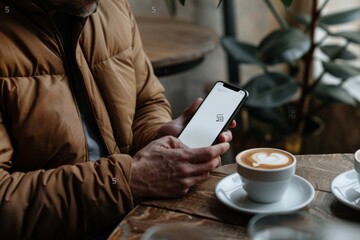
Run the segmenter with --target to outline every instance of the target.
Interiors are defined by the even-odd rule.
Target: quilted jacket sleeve
[[[114,155],[106,159],[94,162],[89,162],[73,165],[67,165],[51,170],[39,170],[25,173],[21,172],[9,172],[13,158],[13,148],[0,111],[0,239],[81,239],[97,231],[100,232],[110,225],[118,222],[133,206],[131,194],[129,187],[131,162],[131,158],[126,155]]]
[[[134,141],[134,146],[133,153],[137,151],[146,145],[155,138],[158,130],[163,124],[171,121],[171,111],[170,106],[164,94],[164,88],[153,72],[153,70],[150,62],[144,51],[138,28],[134,17],[131,10],[129,10],[133,28],[133,41],[134,63],[137,85],[137,107],[133,125]]]

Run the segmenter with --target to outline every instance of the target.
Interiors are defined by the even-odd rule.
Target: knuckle
[[[218,157],[218,153],[212,149],[210,149],[208,153],[208,158],[212,158],[210,159],[217,158]]]
[[[192,176],[195,170],[196,169],[190,168],[192,169],[189,168],[187,168],[183,170],[183,175],[184,177],[188,177]]]
[[[215,157],[216,154],[215,153],[213,149],[211,148],[213,147],[210,147],[206,149],[202,152],[202,156],[207,159],[211,159]]]
[[[172,136],[167,136],[167,142],[169,145],[169,146],[173,148],[177,146],[179,141],[178,139]]]
[[[193,184],[191,180],[187,178],[184,178],[180,180],[179,185],[180,183],[180,188],[182,191],[186,191],[186,193]]]

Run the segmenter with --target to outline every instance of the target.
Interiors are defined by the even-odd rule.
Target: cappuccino
[[[253,149],[246,151],[242,153],[238,160],[240,164],[248,167],[262,169],[273,169],[282,168],[290,165],[294,162],[292,155],[284,151],[276,149],[266,148],[256,148],[258,149]]]

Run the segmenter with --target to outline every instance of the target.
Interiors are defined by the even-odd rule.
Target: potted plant
[[[350,45],[360,46],[360,31],[333,31],[331,26],[347,23],[360,19],[360,8],[324,15],[323,11],[330,0],[326,0],[320,7],[319,0],[312,0],[310,12],[291,17],[297,20],[297,26],[291,26],[279,12],[272,0],[263,0],[278,22],[280,27],[264,37],[258,46],[229,37],[222,38],[222,44],[227,54],[241,64],[253,64],[263,70],[262,74],[251,77],[243,87],[249,91],[250,95],[246,105],[251,120],[250,125],[255,127],[251,129],[264,139],[280,140],[289,139],[293,141],[287,141],[283,147],[295,153],[300,151],[302,137],[309,132],[319,130],[322,120],[316,117],[317,112],[333,103],[339,103],[357,107],[359,103],[343,86],[350,79],[360,74],[360,68],[356,67],[350,63],[358,57],[349,49]],[[337,84],[330,84],[323,81],[325,74],[330,74],[339,80]],[[322,73],[317,76],[313,74],[314,63],[320,61],[322,66]],[[325,41],[330,38],[342,38],[344,43],[340,44],[329,44]],[[320,40],[316,39],[316,29],[322,29],[324,34]],[[326,57],[319,60],[316,53],[319,49]],[[281,0],[286,7],[291,6],[292,0]],[[280,70],[273,67],[279,65],[284,67]]]

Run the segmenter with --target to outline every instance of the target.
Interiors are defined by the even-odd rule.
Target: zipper
[[[54,30],[56,38],[57,38],[58,42],[60,42],[60,48],[64,66],[65,68],[65,72],[69,74],[70,72],[68,64],[66,60],[65,47],[64,49],[65,43],[61,35],[54,22],[52,18],[50,16],[52,26]],[[81,120],[81,125],[82,131],[84,134],[85,143],[86,157],[86,161],[89,161],[90,158],[89,153],[88,145],[85,134],[85,130],[83,124],[82,125],[83,119],[82,121],[81,115],[77,101],[75,96],[74,95],[74,88],[69,78],[68,81],[71,91],[72,95],[77,111],[79,118],[80,122]]]
[[[52,27],[55,33],[55,35],[57,39],[60,43],[61,53],[63,61],[63,63],[65,67],[65,72],[69,74],[71,72],[66,58],[65,47],[65,42],[52,18],[53,17],[48,16],[51,20]],[[90,99],[87,88],[86,87],[83,79],[82,79],[81,80],[81,84],[84,89],[84,96],[85,94],[87,104],[89,104],[89,109],[91,112],[94,121],[100,136],[100,138],[107,153],[108,156],[110,153],[108,145],[106,143],[101,131],[97,120],[96,120],[92,105]],[[74,95],[74,87],[72,82],[68,81],[76,107],[81,123],[83,123],[83,122],[77,101],[75,96]],[[82,129],[84,134],[86,154],[87,158],[87,162],[90,159],[88,145],[86,138],[85,131],[83,124],[81,124]],[[74,55],[75,62],[78,63],[77,62],[76,57],[76,45],[73,53]],[[83,78],[79,67],[77,63],[77,65],[77,68],[82,78]],[[79,38],[82,32],[82,28],[78,35],[77,39]]]
[[[95,113],[93,108],[93,104],[91,103],[89,93],[85,83],[84,78],[77,62],[76,55],[76,48],[78,44],[80,36],[83,31],[84,27],[84,22],[85,24],[86,19],[84,19],[82,25],[82,27],[79,33],[78,34],[75,46],[74,47],[73,57],[74,57],[76,63],[76,67],[79,72],[81,77],[81,81],[80,83],[82,86],[84,90],[85,98],[86,96],[86,101],[89,107],[89,111],[90,110],[94,121],[101,140],[104,147],[105,147],[106,153],[108,155],[110,155],[109,147],[106,142],[104,138],[98,122],[95,116]]]

